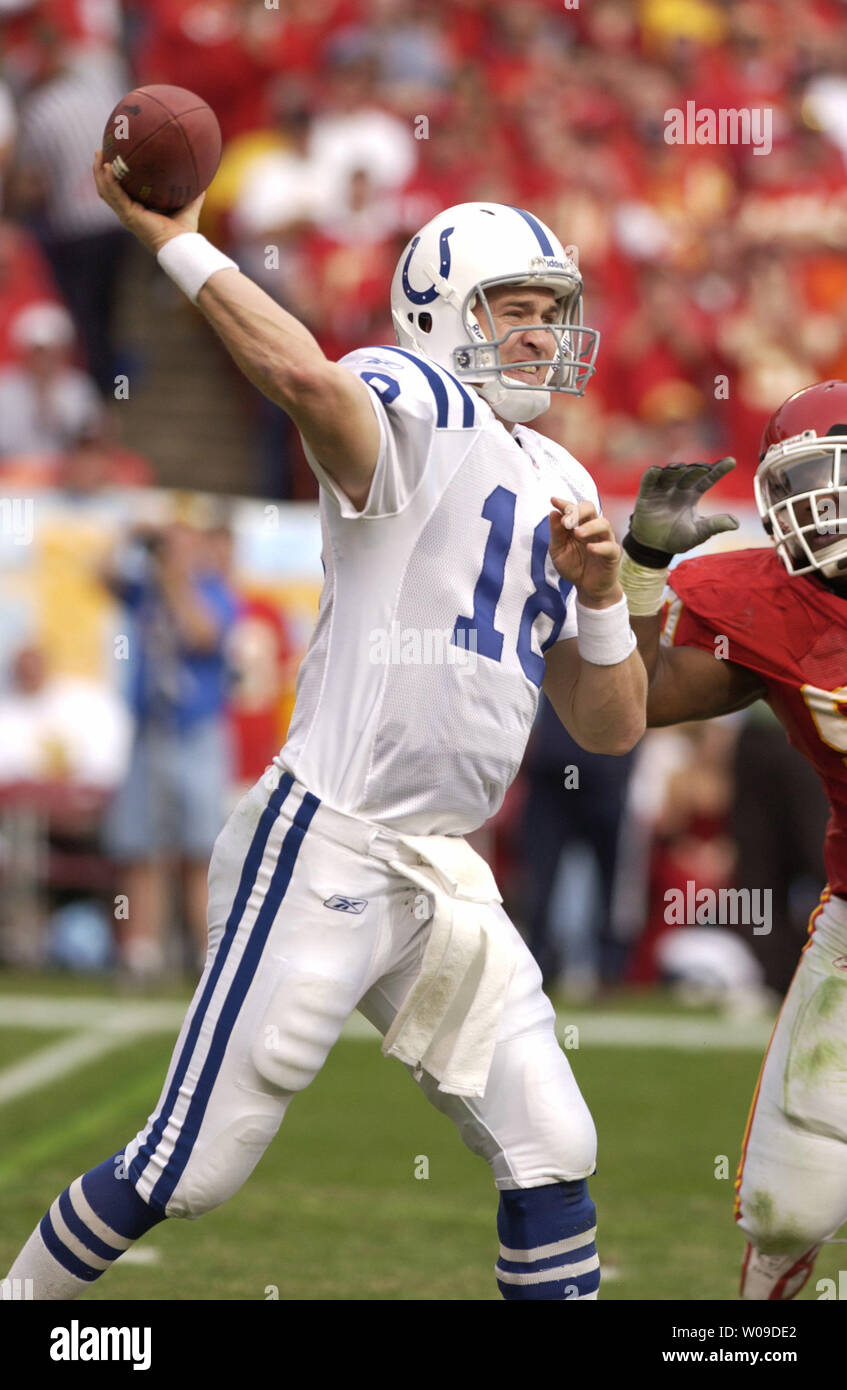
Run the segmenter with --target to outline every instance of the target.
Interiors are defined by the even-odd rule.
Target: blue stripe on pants
[[[269,888],[251,931],[216,1025],[207,1057],[170,1157],[153,1190],[150,1202],[165,1209],[186,1167],[201,1127],[207,1106],[224,1057],[229,1040],[261,959],[268,936],[288,887],[300,848],[311,820],[320,803],[311,793],[306,793],[284,838]]]
[[[191,1024],[165,1100],[147,1137],[130,1166],[129,1172],[131,1183],[136,1184],[157,1149],[171,1115],[190,1064],[202,1026],[255,883],[271,831],[293,783],[293,778],[286,773],[270,798],[260,820],[244,862],[239,884],[214,963]],[[158,1204],[151,1198],[152,1206]]]

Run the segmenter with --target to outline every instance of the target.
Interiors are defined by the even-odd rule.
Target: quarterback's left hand
[[[583,501],[578,504],[558,497],[551,497],[555,510],[550,513],[550,556],[559,574],[574,585],[579,600],[585,607],[605,607],[617,602],[622,596],[618,575],[621,552],[608,519],[598,515],[592,503]]]

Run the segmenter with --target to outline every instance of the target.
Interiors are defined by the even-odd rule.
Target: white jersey
[[[276,761],[331,807],[412,834],[466,834],[495,813],[519,768],[535,715],[549,646],[576,636],[575,590],[557,574],[548,554],[551,495],[600,504],[592,478],[565,449],[524,425],[508,432],[478,393],[420,354],[394,347],[357,349],[341,361],[370,387],[382,440],[370,493],[361,513],[306,450],[321,486],[324,580],[316,628],[298,675],[296,704],[287,741]]]

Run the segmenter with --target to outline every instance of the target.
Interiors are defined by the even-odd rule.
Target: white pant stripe
[[[548,1258],[580,1248],[593,1242],[596,1236],[597,1230],[596,1225],[583,1233],[556,1242],[526,1250],[515,1250],[500,1245],[500,1257],[513,1262],[532,1263],[539,1259]]]
[[[50,1208],[50,1220],[56,1235],[65,1247],[87,1266],[94,1269],[104,1270],[110,1267],[113,1261],[99,1256],[88,1249],[68,1228],[61,1214],[59,1207],[59,1200],[57,1197]]]
[[[68,1188],[70,1201],[77,1215],[95,1236],[118,1251],[124,1251],[134,1243],[132,1240],[119,1235],[93,1211],[83,1191],[81,1178],[77,1178]],[[92,1265],[95,1257],[91,1255],[85,1260]]]
[[[558,1266],[539,1271],[520,1273],[502,1270],[499,1265],[495,1266],[496,1277],[500,1282],[516,1285],[533,1285],[573,1278],[599,1268],[599,1257],[596,1253],[591,1257],[575,1264]]]

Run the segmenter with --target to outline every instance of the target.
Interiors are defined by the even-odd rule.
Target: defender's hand
[[[686,552],[717,533],[738,529],[738,520],[728,513],[706,517],[697,513],[697,505],[702,495],[735,467],[735,459],[726,456],[710,467],[707,463],[673,464],[648,468],[642,477],[635,508],[630,521],[630,535],[640,544],[653,549],[674,554]]]
[[[580,603],[587,607],[605,607],[617,602],[622,596],[617,574],[622,553],[606,516],[598,516],[592,503],[585,501],[577,503],[552,496],[551,501],[556,510],[550,513],[550,556],[559,574],[575,586]]]
[[[95,157],[93,173],[99,195],[113,210],[121,222],[154,256],[168,240],[185,232],[197,232],[199,223],[199,218],[205,195],[201,195],[183,208],[169,216],[146,208],[126,194],[114,174],[111,163],[104,163],[102,150],[98,150]]]

